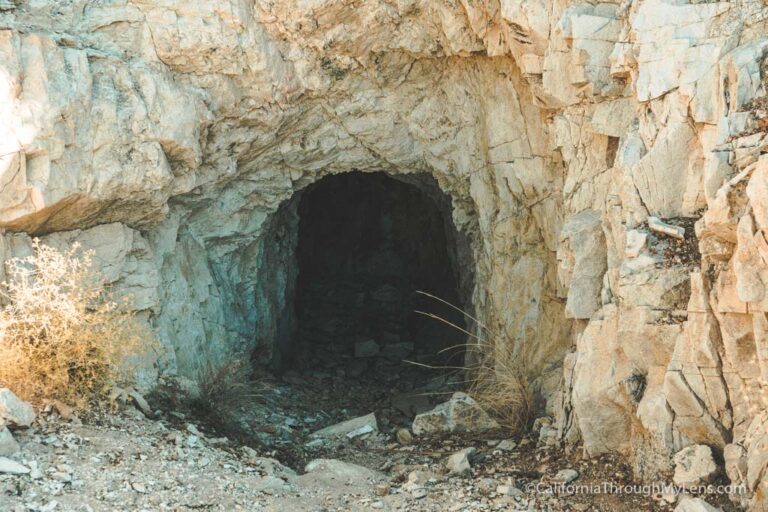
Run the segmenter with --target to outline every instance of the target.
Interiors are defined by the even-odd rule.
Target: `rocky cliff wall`
[[[110,281],[133,296],[163,339],[162,369],[191,376],[273,339],[290,300],[297,219],[288,206],[295,193],[325,175],[356,170],[402,175],[428,172],[451,199],[454,225],[470,240],[475,285],[471,306],[524,361],[541,412],[557,415],[548,442],[581,443],[589,456],[613,450],[631,458],[639,475],[649,479],[671,468],[671,455],[688,444],[706,443],[724,456],[730,479],[748,484],[758,508],[767,492],[768,360],[768,155],[768,7],[760,0],[713,2],[652,0],[594,3],[563,0],[214,0],[0,1],[0,228],[0,260],[29,250],[30,235],[54,244],[77,240],[95,251]],[[657,219],[685,229],[681,240],[655,230]]]

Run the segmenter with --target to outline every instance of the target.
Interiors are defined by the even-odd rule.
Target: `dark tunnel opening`
[[[351,378],[399,375],[405,360],[431,366],[458,366],[462,364],[467,336],[446,321],[466,329],[465,319],[461,313],[417,291],[426,292],[464,309],[466,291],[462,292],[462,274],[468,271],[466,257],[468,250],[460,250],[464,240],[452,224],[450,200],[429,175],[412,175],[408,182],[379,173],[354,172],[326,177],[303,191],[298,204],[299,232],[296,254],[298,269],[295,297],[295,327],[285,369],[300,370],[331,369]],[[417,311],[435,314],[447,322],[424,316]]]

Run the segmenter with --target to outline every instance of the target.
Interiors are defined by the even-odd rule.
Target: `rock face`
[[[640,0],[629,2],[482,0],[474,2],[365,0],[361,2],[119,0],[115,2],[6,1],[0,13],[0,234],[0,261],[30,251],[30,235],[54,245],[79,241],[94,252],[113,288],[134,296],[135,306],[158,331],[166,349],[158,364],[162,370],[195,379],[206,369],[255,350],[269,358],[288,328],[296,278],[297,200],[301,190],[331,173],[380,171],[419,184],[418,176],[430,175],[450,198],[452,223],[467,239],[467,304],[521,359],[540,411],[555,415],[560,441],[582,442],[588,456],[614,450],[633,459],[637,474],[650,479],[672,469],[672,455],[690,444],[743,447],[738,466],[758,509],[768,493],[766,444],[768,357],[768,161],[767,6],[761,1],[711,2]]]

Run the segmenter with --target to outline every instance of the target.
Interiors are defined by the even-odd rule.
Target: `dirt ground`
[[[129,404],[114,413],[93,414],[80,421],[61,418],[54,412],[40,414],[34,428],[14,432],[23,449],[15,458],[31,470],[25,475],[0,475],[0,511],[154,511],[231,510],[320,511],[396,510],[475,511],[507,510],[554,511],[616,511],[673,510],[679,497],[616,492],[616,488],[633,483],[630,468],[619,458],[608,456],[583,461],[578,452],[567,454],[558,448],[538,446],[536,433],[512,436],[503,431],[397,440],[396,431],[409,426],[414,413],[447,399],[446,394],[429,390],[451,388],[450,376],[427,376],[406,366],[383,368],[395,379],[382,378],[382,372],[370,370],[352,380],[331,368],[301,373],[294,372],[260,383],[260,392],[221,400],[216,406],[156,399],[150,419]],[[325,426],[375,411],[379,431],[351,439],[314,440],[310,434]],[[454,452],[474,446],[471,469],[464,474],[449,473],[445,462]],[[723,495],[706,499],[726,510],[736,510]],[[562,488],[563,471],[577,477],[570,483],[579,488]]]

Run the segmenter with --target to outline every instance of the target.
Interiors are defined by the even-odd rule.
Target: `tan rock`
[[[6,1],[0,11],[0,210],[0,261],[26,253],[32,235],[62,247],[77,241],[92,250],[111,288],[134,299],[134,309],[157,331],[162,345],[158,361],[146,361],[142,387],[152,386],[154,367],[194,380],[215,366],[258,349],[267,361],[281,359],[274,342],[292,308],[297,193],[329,174],[380,171],[414,183],[429,175],[447,196],[447,216],[467,242],[456,258],[470,313],[494,331],[523,367],[541,416],[558,412],[548,439],[583,440],[587,453],[619,451],[659,473],[671,463],[668,455],[690,441],[718,447],[737,444],[747,450],[747,482],[760,489],[763,463],[755,419],[766,409],[768,280],[765,108],[766,7],[759,2],[562,2],[506,0],[495,2],[289,0],[274,2],[188,1],[71,3],[38,1],[19,7]],[[677,217],[697,217],[698,253],[681,265],[640,231],[650,215],[679,226]]]

